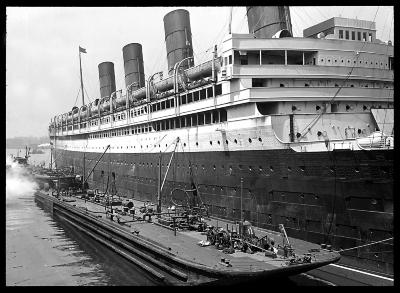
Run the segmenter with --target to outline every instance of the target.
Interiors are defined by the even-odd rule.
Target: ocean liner
[[[165,39],[169,73],[144,73],[142,46],[138,43],[131,43],[123,47],[126,91],[116,90],[113,62],[99,63],[100,97],[93,102],[54,117],[49,126],[56,168],[69,167],[75,174],[81,174],[90,187],[142,201],[161,202],[165,206],[189,200],[207,208],[210,216],[236,221],[244,219],[261,228],[275,230],[283,223],[289,236],[331,246],[342,253],[341,264],[393,276],[393,155],[394,141],[393,110],[394,50],[391,42],[385,43],[376,38],[375,23],[371,21],[334,17],[303,30],[303,37],[293,37],[289,8],[285,6],[273,7],[247,7],[249,34],[228,33],[220,48],[215,47],[209,61],[194,65],[189,12],[182,9],[172,11],[164,17]]]

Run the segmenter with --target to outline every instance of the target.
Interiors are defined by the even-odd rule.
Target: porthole
[[[213,170],[215,171],[216,170],[216,166],[214,164],[213,166]]]
[[[249,143],[252,143],[252,139],[250,138],[248,139]]]
[[[185,146],[183,147],[186,147],[186,143],[182,144]]]
[[[234,140],[235,144],[237,144],[237,139]]]
[[[317,111],[320,110],[321,107],[318,105],[316,105],[316,109]]]
[[[321,130],[320,132],[319,130],[317,133],[317,136],[321,136],[322,134]]]
[[[300,198],[304,199],[305,195],[304,197],[304,194],[300,194]]]
[[[259,142],[262,142],[262,138],[260,137],[258,138]]]
[[[292,110],[293,111],[294,111],[298,108],[294,105],[293,104],[291,108]],[[305,84],[305,86],[308,86],[308,84]]]
[[[196,146],[198,146],[198,142],[196,142]]]
[[[259,171],[262,172],[263,170],[262,166],[259,166]]]
[[[273,166],[271,166],[269,167],[271,172],[274,172],[274,170]]]
[[[368,107],[364,105],[363,108],[364,112],[365,111],[369,108]]]
[[[355,172],[358,173],[360,172],[360,169],[357,167],[355,167]]]
[[[288,166],[288,168],[287,168],[290,173],[292,170],[292,168]]]
[[[306,171],[305,170],[305,166],[301,166],[299,167],[302,172]]]
[[[219,140],[217,141],[218,145],[220,145],[220,141]]]
[[[238,167],[241,171],[243,166],[241,164],[240,163],[238,166]]]
[[[376,205],[377,204],[377,200],[376,199],[372,199],[371,202],[372,205]]]
[[[302,137],[301,136],[301,135],[298,131],[296,134],[297,139],[298,138]]]
[[[252,171],[252,166],[249,166],[249,171]]]
[[[348,105],[346,105],[346,110],[347,112],[350,108],[350,106]]]
[[[335,170],[335,168],[331,166],[332,167],[329,167],[330,172],[333,173]]]
[[[212,145],[212,141],[208,142],[211,144],[209,145]]]
[[[357,134],[359,134],[363,133],[362,132],[361,128],[360,130],[359,128],[357,132],[359,133]]]
[[[228,146],[228,140],[225,141]]]

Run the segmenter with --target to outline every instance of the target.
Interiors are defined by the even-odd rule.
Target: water
[[[7,159],[7,163],[13,166],[6,171],[6,286],[57,285],[75,286],[88,285],[108,286],[119,285],[157,285],[157,283],[129,262],[85,235],[77,232],[66,224],[53,218],[34,201],[33,191],[36,185],[26,177],[22,168]],[[46,153],[33,155],[28,161],[32,164],[48,163],[50,157],[48,150]],[[8,149],[6,155],[17,154],[17,150]]]
[[[17,155],[17,150],[7,149],[7,163],[13,166],[6,171],[6,286],[39,286],[44,285],[79,286],[94,285],[98,286],[131,285],[159,285],[147,275],[128,261],[84,234],[78,232],[67,224],[54,218],[39,205],[41,204],[35,202],[33,194],[36,187],[34,183],[27,178],[22,167],[10,162],[9,154]],[[265,281],[258,283],[253,283],[249,285],[268,285],[289,287],[296,286],[325,286],[330,284],[318,279],[313,278],[305,274],[301,274],[296,276]],[[43,154],[33,154],[29,159],[30,164],[48,164],[50,159],[49,149]],[[23,150],[20,155],[24,154]]]

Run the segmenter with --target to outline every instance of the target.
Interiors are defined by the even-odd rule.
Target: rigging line
[[[342,15],[345,8],[345,7],[344,5],[340,13],[339,14],[340,17],[344,17]]]
[[[152,67],[152,71],[150,72],[155,72],[159,70],[160,66],[160,61],[162,57],[164,52],[164,49],[161,45],[160,48],[158,56],[156,61],[153,65]],[[164,38],[164,42],[165,44],[165,40]]]
[[[384,34],[386,26],[387,23],[390,18],[388,17],[387,17],[383,27],[382,31],[381,35],[382,33],[382,37],[381,38],[385,37],[384,36]],[[390,39],[390,31],[389,33],[388,40]],[[393,18],[392,16],[392,20],[391,24],[393,22]],[[391,29],[390,30],[391,32]]]
[[[330,105],[344,86],[347,81],[351,75],[355,67],[360,56],[360,53],[363,49],[367,42],[363,42],[361,49],[356,51],[356,59],[352,66],[350,71],[347,76],[343,81],[342,86],[338,88],[338,89],[332,98],[329,102]],[[326,109],[325,110],[316,116],[300,133],[302,133],[307,129],[308,129],[299,139],[303,138],[308,132],[315,124],[324,113],[325,113]],[[371,24],[370,29],[374,22],[376,17],[379,10],[379,5],[376,11],[375,16]]]
[[[309,14],[305,15],[306,13],[304,9],[309,9],[304,7],[299,7],[297,11],[298,11],[299,15],[301,11],[301,13],[303,17],[302,16],[303,25],[306,25],[304,26],[309,27],[313,25],[313,23],[310,24],[310,21],[315,18],[310,18]]]
[[[84,85],[84,90],[86,94],[86,97],[89,99],[90,103],[92,102],[86,90],[86,88]]]
[[[292,35],[294,36],[300,36],[302,35],[301,31],[302,23],[305,23],[301,16],[298,13],[297,9],[293,9],[292,7],[291,12],[291,14],[295,17],[292,17],[292,28],[293,32],[295,29],[296,33]]]
[[[237,26],[234,28],[236,28],[235,31],[240,31],[240,28],[242,28],[245,22],[247,15],[247,9],[245,9],[245,13],[243,17],[239,22]]]
[[[80,91],[80,89],[79,87],[78,91],[74,105],[75,108],[77,101]]]
[[[328,19],[330,18],[326,16],[325,13],[322,12],[321,8],[319,8],[315,6],[313,8],[317,10],[320,15],[323,15],[321,16],[327,20]]]
[[[363,245],[358,246],[346,249],[342,249],[334,251],[336,252],[342,252],[350,250],[357,249],[363,247],[374,245],[378,243],[386,242],[390,240],[393,240],[394,238],[395,237],[390,237],[392,238],[389,238],[382,240],[370,243]]]
[[[229,14],[228,17],[226,21],[219,32],[213,40],[211,46],[212,47],[215,45],[213,44],[218,44],[218,50],[220,50],[220,45],[224,36],[226,31],[226,27],[229,26]]]

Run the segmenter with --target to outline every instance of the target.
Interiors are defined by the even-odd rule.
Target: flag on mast
[[[87,53],[85,48],[83,48],[79,46],[79,52],[86,53]]]

